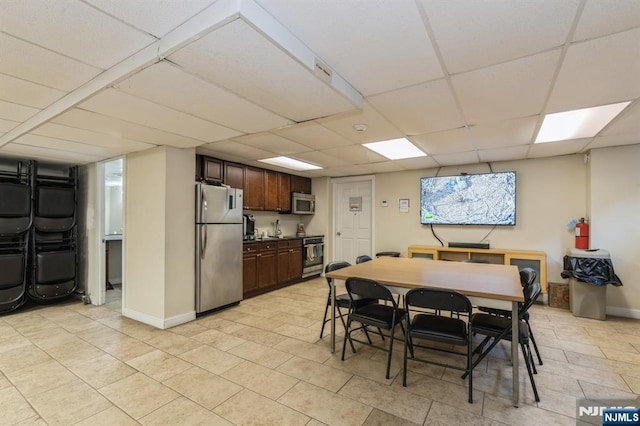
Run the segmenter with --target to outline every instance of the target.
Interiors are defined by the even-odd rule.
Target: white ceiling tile
[[[277,114],[297,122],[309,120],[355,109],[347,99],[311,73],[309,69],[302,65],[242,20],[236,20],[212,32],[169,56],[171,61],[211,82],[218,84],[258,105],[269,109]]]
[[[233,140],[243,144],[282,155],[288,155],[297,153],[311,151],[308,147],[297,143],[274,134],[264,132],[266,133],[261,133],[243,136],[242,137],[234,138]]]
[[[129,122],[112,117],[76,108],[63,113],[51,121],[71,127],[88,130],[108,135],[113,137],[144,142],[155,145],[167,145],[181,147],[191,147],[203,142],[194,139]]]
[[[391,123],[383,117],[365,101],[362,111],[341,114],[317,120],[318,123],[356,143],[366,143],[398,138],[405,135]],[[367,126],[367,130],[363,132],[356,132],[353,126],[357,124],[363,124]]]
[[[527,117],[491,123],[480,124],[468,127],[472,138],[475,142],[476,147],[481,150],[494,148],[528,144],[532,141],[533,136],[538,118],[538,116]]]
[[[580,152],[585,148],[591,139],[579,139],[575,140],[547,143],[540,143],[531,145],[528,156],[528,158],[537,158],[573,154]]]
[[[157,145],[128,139],[124,139],[116,136],[62,125],[53,123],[47,123],[31,132],[32,134],[44,136],[87,144],[99,146],[124,153],[139,151],[151,148]]]
[[[352,145],[352,146],[332,148],[321,150],[321,152],[327,155],[347,159],[352,164],[365,164],[369,163],[387,161],[388,159],[360,145]]]
[[[395,172],[404,170],[397,161],[385,161],[387,162],[370,163],[365,166],[370,170],[375,173],[380,173]]]
[[[506,161],[521,160],[526,158],[529,149],[529,145],[522,145],[520,146],[509,146],[498,148],[482,150],[478,150],[478,155],[481,162],[489,162]]]
[[[20,79],[4,74],[0,74],[0,99],[19,104],[42,109],[46,107],[63,96],[65,92]]]
[[[255,160],[273,157],[275,153],[239,143],[234,141],[227,140],[227,141],[216,142],[204,145],[202,147],[213,152],[218,152],[236,156],[245,160]]]
[[[65,91],[71,91],[100,73],[99,69],[82,63],[10,36],[0,32],[0,50],[2,54],[2,60],[0,60],[0,72],[22,79]]]
[[[550,97],[546,112],[556,112],[607,104],[637,98],[640,94],[640,28],[586,42],[574,44],[569,47],[553,91]]]
[[[320,169],[316,170],[312,170],[306,173],[312,177],[340,177],[344,176],[343,172],[337,170],[331,169]]]
[[[441,77],[443,74],[414,2],[410,0],[378,1],[373,5],[365,1],[324,0],[320,2],[309,1],[297,2],[282,0],[258,0],[260,4],[272,15],[283,24],[365,96],[392,90]]]
[[[216,0],[153,0],[152,5],[147,1],[115,0],[84,0],[96,7],[134,26],[159,38],[201,11]]]
[[[637,103],[626,108],[605,130],[601,132],[600,136],[627,135],[634,135],[640,138],[640,103]]]
[[[340,146],[352,145],[354,142],[323,126],[315,122],[306,122],[297,124],[283,128],[274,130],[271,132],[288,139],[293,140],[310,148],[315,149],[323,149]]]
[[[429,155],[444,154],[448,153],[470,151],[475,148],[465,128],[451,130],[431,133],[413,136],[409,139],[413,142],[420,148]]]
[[[459,127],[464,124],[452,93],[446,80],[442,79],[370,97],[366,100],[399,129],[407,135],[414,135]]]
[[[448,70],[452,73],[458,73],[524,57],[564,45],[580,2],[576,0],[551,0],[517,1],[490,0],[481,2],[464,0],[421,0]]]
[[[467,121],[471,124],[476,124],[513,118],[530,116],[541,112],[549,89],[560,54],[560,49],[552,51],[463,74],[453,76],[452,81],[454,89],[462,106]]]
[[[207,142],[221,140],[240,135],[241,133],[179,111],[168,108],[125,93],[114,89],[107,89],[82,103],[77,107],[131,122],[196,139]]]
[[[591,149],[616,146],[640,144],[640,136],[636,135],[614,135],[610,136],[600,136],[593,139],[584,149]]]
[[[185,112],[232,129],[247,133],[253,133],[280,127],[293,123],[226,90],[186,73],[177,67],[165,62],[161,62],[143,70],[115,86],[120,90],[138,97]]]
[[[406,170],[423,169],[428,169],[438,167],[439,165],[432,157],[426,156],[428,157],[419,157],[393,161],[401,167]]]
[[[23,158],[28,158],[50,162],[54,162],[68,164],[82,164],[93,163],[105,159],[106,157],[90,155],[76,152],[60,150],[53,148],[46,148],[19,144],[14,142],[6,145],[0,148],[0,154],[16,156]]]
[[[478,154],[474,151],[470,152],[464,152],[449,154],[434,155],[432,158],[440,165],[443,166],[461,165],[468,164],[474,164],[479,162]]]
[[[345,166],[349,164],[349,160],[345,158],[338,157],[334,155],[330,155],[325,153],[321,151],[309,151],[311,152],[299,153],[294,156],[293,157],[299,160],[303,161],[326,168],[342,166]]]
[[[5,133],[9,131],[15,127],[21,123],[17,121],[8,120],[4,119],[0,119],[0,132]]]
[[[368,167],[360,165],[353,165],[349,166],[345,166],[332,168],[332,171],[340,173],[336,176],[349,176],[362,175],[371,174],[372,172]]]
[[[119,150],[81,143],[55,138],[32,134],[27,134],[15,139],[14,142],[23,145],[35,146],[38,147],[73,152],[105,158],[122,153]]]
[[[574,41],[591,39],[631,29],[640,26],[640,3],[636,0],[617,0],[615,1],[587,1],[574,35]]]
[[[40,111],[40,109],[30,107],[0,100],[0,118],[8,120],[17,121],[21,122],[27,120],[27,119]]]
[[[71,58],[104,69],[108,68],[155,41],[154,38],[119,21],[82,2],[75,0],[40,1],[34,0],[7,0],[0,3],[0,16],[3,16],[3,31]]]

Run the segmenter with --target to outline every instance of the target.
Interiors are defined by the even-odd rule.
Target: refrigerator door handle
[[[201,251],[200,255],[203,260],[206,251],[207,241],[207,231],[206,226],[200,226],[200,237],[201,245],[200,243]],[[208,206],[206,193],[203,187],[202,192],[202,202],[203,214],[204,224],[208,223]],[[204,238],[202,237],[204,232]]]
[[[236,197],[235,190],[231,190],[228,186],[227,188],[228,204],[229,211],[230,210],[236,209]]]

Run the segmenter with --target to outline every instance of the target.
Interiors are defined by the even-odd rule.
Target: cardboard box
[[[570,310],[570,301],[569,284],[555,283],[548,283],[549,288],[548,297],[550,307],[565,309]]]

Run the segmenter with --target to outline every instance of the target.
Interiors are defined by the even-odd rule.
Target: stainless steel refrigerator
[[[239,302],[242,298],[243,292],[242,255],[243,227],[242,220],[243,198],[243,191],[240,189],[196,183],[196,294],[195,309],[197,314]]]

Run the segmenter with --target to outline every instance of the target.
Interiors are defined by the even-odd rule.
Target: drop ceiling
[[[636,0],[542,0],[534,1],[416,0],[370,1],[350,0],[297,1],[285,0],[138,0],[3,0],[0,4],[0,157],[34,158],[52,163],[87,164],[162,145],[186,148],[228,160],[266,167],[259,159],[283,155],[322,166],[320,170],[295,173],[307,176],[342,176],[554,156],[585,152],[593,148],[640,143],[640,3]],[[533,145],[543,114],[631,100],[631,105],[594,138]],[[366,149],[359,144],[406,136],[428,155],[421,158],[391,161]],[[365,124],[365,132],[354,131],[355,124]]]

